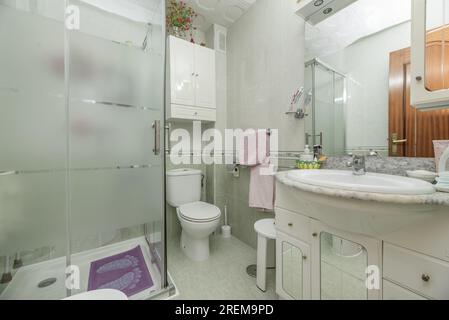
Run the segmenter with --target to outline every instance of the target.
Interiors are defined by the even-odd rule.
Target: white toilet
[[[220,209],[213,205],[206,203],[200,201],[201,197],[201,188],[202,172],[198,170],[186,169],[171,170],[167,172],[167,201],[170,206],[177,208],[177,215],[182,227],[181,243],[181,247],[186,256],[195,261],[206,261],[209,257],[209,236],[218,228],[220,221],[221,213]]]

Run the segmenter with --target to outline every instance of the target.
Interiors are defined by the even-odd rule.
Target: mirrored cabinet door
[[[310,299],[310,247],[302,242],[281,233],[278,233],[277,248],[277,278],[276,283],[277,287],[277,291],[281,298],[295,300],[305,300]]]
[[[368,300],[368,291],[365,283],[366,277],[365,272],[368,266],[368,252],[362,245],[339,237],[330,233],[322,232],[320,236],[320,265],[321,273],[320,277],[321,289],[321,300]]]
[[[433,0],[431,1],[426,1],[426,48],[425,79],[427,91],[435,91],[445,89],[449,89],[449,0]]]
[[[311,249],[312,259],[311,263],[312,267],[312,299],[317,300],[378,300],[382,298],[382,277],[381,273],[382,267],[382,241],[369,237],[342,231],[328,226],[318,221],[312,221],[312,234]]]
[[[419,109],[447,109],[449,105],[449,58],[449,16],[449,0],[413,0],[412,21],[411,71],[411,105]]]

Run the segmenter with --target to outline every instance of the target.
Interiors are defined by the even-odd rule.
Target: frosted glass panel
[[[51,12],[52,19],[44,17],[44,1],[2,1],[0,5],[0,165],[0,171],[22,171],[18,175],[0,175],[0,256],[8,256],[12,258],[15,254],[49,247],[52,257],[66,255],[66,231],[65,146],[66,129],[64,101],[64,25],[56,19],[63,19],[64,11],[57,1],[47,0],[45,4],[53,6]],[[27,256],[23,258],[24,265],[36,262]],[[35,256],[36,260],[43,260],[42,256]]]
[[[160,156],[155,156],[152,151],[154,146],[154,130],[152,126],[154,119],[161,119],[161,112],[99,104],[71,102],[71,152],[72,168],[98,168],[153,164],[161,164],[162,160]]]
[[[71,232],[73,241],[92,234],[97,234],[156,221],[160,221],[163,210],[163,200],[161,196],[161,190],[163,183],[163,174],[162,167],[134,169],[93,170],[73,171],[71,177],[71,197],[72,201],[71,224]]]
[[[64,73],[63,24],[28,12],[20,11],[0,5],[0,151],[0,171],[11,170],[34,170],[56,168],[63,168],[65,161],[65,132],[63,91],[64,87]]]
[[[78,32],[73,32],[70,37],[71,45],[70,57],[71,73],[71,100],[93,100],[99,102],[103,102],[149,108],[161,110],[163,106],[163,72],[161,68],[163,64],[162,55],[144,51],[139,48],[98,38]]]
[[[65,254],[66,244],[65,186],[65,171],[53,173],[36,173],[0,176],[0,256],[7,255],[12,255],[18,252],[46,247],[53,247],[57,256]]]
[[[11,90],[25,94],[32,92],[59,94],[64,94],[64,30],[63,23],[34,14],[9,8],[0,4],[0,38],[1,42],[0,49],[0,91]]]
[[[66,124],[64,102],[62,98],[44,94],[39,95],[23,92],[0,91],[0,171],[44,170],[63,169],[65,165],[66,147]]]

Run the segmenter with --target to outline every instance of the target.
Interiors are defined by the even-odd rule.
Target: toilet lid
[[[221,213],[220,209],[213,205],[207,203],[201,202],[197,202],[184,205],[179,208],[179,211],[182,216],[188,220],[195,221],[207,221],[214,220],[220,217]]]

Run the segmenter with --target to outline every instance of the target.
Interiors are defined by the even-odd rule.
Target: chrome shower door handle
[[[160,130],[160,120],[155,120],[152,126],[152,127],[154,130],[154,146],[153,151],[154,155],[160,155],[160,139],[161,135]]]
[[[170,155],[171,151],[171,139],[170,141],[171,128],[170,124],[167,124],[165,127],[165,140],[166,146],[165,153],[168,155]]]

